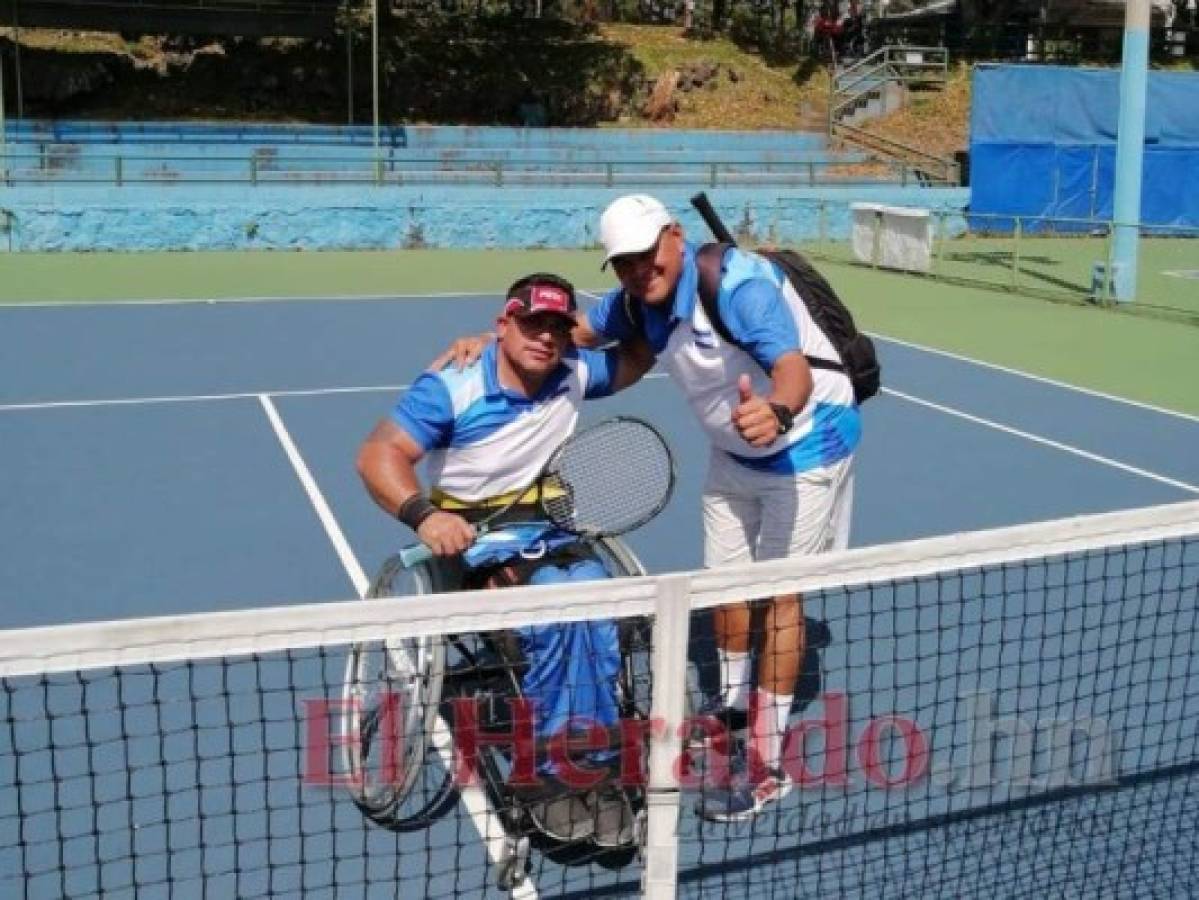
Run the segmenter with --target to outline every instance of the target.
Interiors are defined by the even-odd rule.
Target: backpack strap
[[[704,244],[697,250],[695,259],[698,273],[698,296],[703,309],[713,328],[724,341],[744,351],[744,345],[732,336],[720,315],[717,301],[722,274],[722,264],[725,253],[733,244],[713,242]],[[844,365],[835,361],[804,354],[809,366],[845,374],[846,370]]]
[[[695,260],[698,273],[698,296],[704,311],[713,328],[723,341],[743,350],[743,345],[732,336],[720,315],[717,302],[722,274],[722,265],[725,252],[733,245],[726,243],[706,243],[697,250]]]
[[[625,317],[634,335],[644,335],[644,313],[640,302],[636,300],[626,291],[622,289],[620,299]]]

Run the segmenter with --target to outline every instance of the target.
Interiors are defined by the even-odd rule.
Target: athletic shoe
[[[709,821],[727,823],[746,821],[753,818],[771,804],[781,800],[791,792],[793,783],[789,775],[780,769],[768,769],[756,783],[743,776],[732,778],[728,786],[707,792],[697,807],[697,815]]]

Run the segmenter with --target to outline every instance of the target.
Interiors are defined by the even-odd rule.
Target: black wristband
[[[397,510],[396,517],[399,521],[408,526],[414,531],[418,530],[421,524],[433,514],[440,509],[423,495],[418,493],[412,495],[403,501]]]
[[[783,435],[787,434],[793,426],[794,420],[794,415],[788,407],[782,404],[776,403],[769,403],[770,407],[774,414],[778,423],[778,434]]]

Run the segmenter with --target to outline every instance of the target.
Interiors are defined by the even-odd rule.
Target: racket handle
[[[409,569],[421,563],[425,562],[434,558],[434,554],[430,548],[423,543],[405,548],[399,552],[399,558],[404,567]]]
[[[729,232],[711,204],[705,192],[699,192],[691,198],[691,204],[700,214],[711,231],[718,241],[735,245],[736,241],[733,235]]]

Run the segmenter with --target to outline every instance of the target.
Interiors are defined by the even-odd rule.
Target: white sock
[[[741,710],[747,709],[750,694],[749,687],[749,671],[750,655],[745,652],[728,651],[718,647],[723,702],[728,706]]]
[[[783,744],[789,724],[793,695],[776,695],[764,690],[759,690],[757,698],[757,714],[751,724],[752,740],[763,764],[770,769],[780,769]]]

